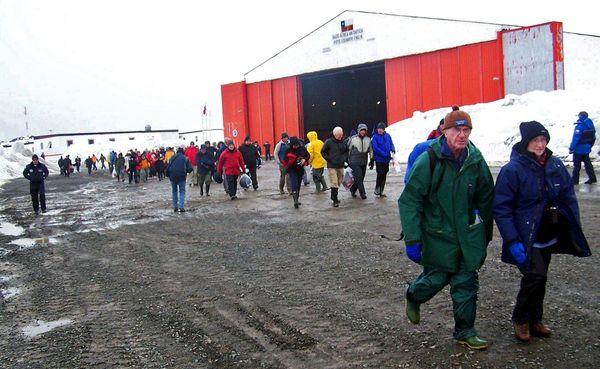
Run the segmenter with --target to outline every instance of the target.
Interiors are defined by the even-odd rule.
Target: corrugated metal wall
[[[564,61],[563,32],[562,23],[558,22],[552,22],[550,25],[553,38],[553,42],[555,73],[555,89],[565,89],[564,74]]]
[[[248,133],[253,141],[258,141],[262,146],[263,142],[263,136],[267,136],[272,135],[273,117],[272,90],[271,81],[264,81],[247,85],[248,93],[249,131]]]
[[[242,82],[234,83],[221,86],[222,102],[224,125],[224,136],[233,139],[237,146],[242,144],[245,136],[249,135],[252,140],[258,142],[261,146],[267,141],[273,144],[279,142],[281,132],[287,132],[290,136],[299,135],[302,130],[302,115],[300,107],[301,94],[299,90],[299,80],[296,76],[270,81],[266,81],[249,84]]]
[[[502,51],[500,41],[490,41],[422,54],[390,59],[385,61],[388,122],[392,123],[410,117],[416,111],[425,111],[440,107],[456,104],[461,105],[492,101],[504,97],[502,82]]]
[[[223,85],[221,86],[221,90],[223,117],[224,136],[235,139],[238,144],[243,138],[248,133],[248,125],[246,84],[244,81],[235,83]],[[237,137],[233,137],[235,133]]]
[[[301,114],[299,110],[300,102],[300,95],[298,89],[298,78],[294,76],[280,79],[249,84],[247,85],[248,97],[248,114],[249,128],[248,133],[253,141],[258,141],[261,146],[267,141],[273,144],[279,142],[281,132],[287,132],[290,136],[297,135],[301,132]]]
[[[273,104],[273,113],[274,123],[273,125],[275,142],[279,141],[281,132],[287,132],[289,136],[298,136],[303,130],[301,118],[300,100],[301,96],[298,77],[294,76],[275,80],[273,82],[273,92],[272,96]]]
[[[521,94],[535,90],[549,91],[564,88],[564,81],[562,47],[562,24],[558,22],[549,23],[502,32],[501,37],[503,45],[505,89],[507,94]]]

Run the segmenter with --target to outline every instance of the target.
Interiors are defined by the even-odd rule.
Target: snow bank
[[[17,143],[9,148],[0,147],[0,186],[10,179],[21,177],[26,165],[30,163],[31,161],[32,152],[24,147],[22,143]],[[60,173],[59,169],[56,164],[46,163],[40,157],[40,161],[45,163],[51,173]]]
[[[549,131],[551,138],[548,147],[558,156],[567,162],[571,161],[569,147],[578,113],[583,110],[588,112],[590,118],[598,125],[600,121],[600,104],[596,101],[600,90],[580,92],[569,92],[562,90],[550,92],[536,91],[519,96],[507,94],[506,98],[489,103],[464,106],[459,107],[471,115],[474,127],[470,139],[482,152],[486,160],[492,164],[500,164],[508,161],[512,146],[520,140],[519,123],[525,121],[536,120],[544,124]],[[387,128],[387,132],[392,136],[398,157],[406,160],[414,145],[425,140],[431,130],[435,129],[440,121],[451,109],[451,107],[424,112],[415,112],[411,118],[395,123]],[[591,157],[593,161],[598,161],[598,152],[600,145],[593,146]]]

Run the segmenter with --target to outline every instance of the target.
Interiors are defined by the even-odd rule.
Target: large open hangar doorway
[[[383,61],[348,68],[319,72],[301,76],[302,105],[304,133],[315,130],[323,140],[329,137],[333,128],[338,125],[342,127],[346,136],[362,122],[369,126],[368,136],[379,121],[386,122],[387,113],[386,102],[385,70]]]

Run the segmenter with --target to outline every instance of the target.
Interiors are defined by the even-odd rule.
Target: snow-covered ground
[[[500,164],[507,161],[513,144],[520,140],[519,123],[524,121],[537,120],[546,126],[552,136],[548,147],[568,163],[571,159],[568,150],[578,112],[583,110],[588,112],[589,116],[597,125],[600,121],[600,105],[597,100],[600,90],[574,91],[559,90],[550,92],[535,91],[520,96],[509,95],[502,99],[489,103],[461,106],[461,110],[468,112],[472,118],[474,128],[470,138],[482,152],[490,164]],[[400,162],[405,162],[414,145],[424,140],[432,129],[436,128],[441,118],[450,111],[449,107],[423,112],[415,112],[412,118],[404,120],[390,126],[387,130],[393,138],[397,153],[397,157]],[[20,177],[24,168],[30,161],[31,153],[17,144],[14,148],[0,148],[0,185],[8,179]],[[70,147],[68,152],[73,159],[77,154],[84,160],[84,155],[89,155],[91,150],[97,154],[104,153],[106,157],[111,148],[97,145],[92,148]],[[153,142],[147,147],[170,146],[178,146],[180,142]],[[593,161],[598,161],[598,146],[594,146],[591,156]],[[49,169],[53,172],[58,172],[58,167],[51,162]],[[114,149],[126,151],[126,147]]]
[[[600,122],[600,105],[597,98],[600,90],[576,92],[560,90],[550,92],[536,91],[521,95],[508,95],[504,98],[490,103],[462,106],[460,108],[470,114],[473,124],[473,129],[470,139],[482,152],[486,160],[492,164],[501,164],[507,162],[513,145],[520,140],[519,123],[526,121],[537,120],[549,130],[551,138],[548,146],[554,153],[566,162],[570,162],[569,148],[577,115],[581,111],[586,111],[597,127]],[[425,140],[432,129],[436,128],[441,118],[450,111],[450,107],[424,112],[416,112],[412,118],[394,124],[387,129],[394,141],[398,159],[404,162],[415,144]],[[593,162],[598,160],[598,145],[593,148],[591,155]]]

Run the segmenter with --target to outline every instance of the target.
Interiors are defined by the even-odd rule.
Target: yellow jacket
[[[165,153],[165,157],[164,162],[165,160],[165,165],[169,163],[170,158],[174,155],[174,151],[169,149]]]
[[[309,164],[315,169],[319,169],[324,168],[326,164],[325,160],[321,154],[321,150],[324,144],[323,141],[319,140],[316,131],[311,131],[307,133],[307,137],[310,143],[307,147],[307,150],[310,155]]]

